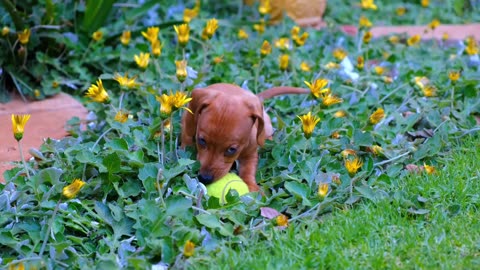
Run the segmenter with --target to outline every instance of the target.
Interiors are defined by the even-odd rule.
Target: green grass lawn
[[[352,208],[335,209],[329,214],[313,219],[307,217],[292,223],[286,230],[269,230],[261,234],[255,234],[246,242],[236,246],[224,247],[216,252],[210,253],[211,258],[207,259],[203,256],[201,262],[192,263],[193,268],[200,266],[210,269],[373,269],[478,269],[480,265],[480,215],[478,211],[480,204],[480,150],[480,136],[475,138],[469,138],[452,150],[450,155],[444,159],[445,166],[434,175],[416,174],[401,178],[391,183],[388,192],[392,194],[391,199],[386,199],[376,202],[364,201]],[[418,214],[411,213],[409,205],[415,205],[414,201],[421,201],[423,206]]]

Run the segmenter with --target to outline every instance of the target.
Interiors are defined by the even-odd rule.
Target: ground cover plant
[[[0,265],[9,267],[84,268],[147,268],[152,266],[197,267],[207,265],[210,258],[249,248],[250,239],[268,243],[274,235],[290,235],[308,219],[313,230],[333,212],[358,205],[382,205],[393,201],[401,215],[424,220],[432,210],[425,206],[427,194],[413,200],[410,193],[392,192],[398,182],[415,174],[434,178],[448,161],[453,143],[479,130],[476,118],[480,112],[478,43],[472,38],[463,41],[425,40],[444,18],[435,18],[436,13],[450,19],[455,13],[439,12],[440,2],[406,3],[409,14],[425,13],[425,25],[425,36],[392,36],[373,39],[368,31],[380,7],[393,12],[402,5],[364,1],[354,4],[354,21],[361,29],[356,37],[347,36],[332,25],[320,31],[299,28],[287,18],[279,25],[268,25],[268,5],[264,2],[237,12],[238,5],[191,2],[184,6],[172,2],[153,11],[153,1],[134,8],[127,5],[114,6],[105,24],[83,32],[77,42],[63,40],[72,53],[61,57],[36,52],[36,60],[28,61],[55,69],[67,64],[67,72],[53,79],[60,87],[79,88],[91,114],[86,124],[74,118],[68,124],[71,137],[60,140],[48,140],[33,154],[35,159],[24,162],[4,175],[8,183],[0,188],[0,236],[2,248]],[[260,151],[260,161],[257,179],[265,194],[250,194],[240,197],[232,191],[228,196],[226,205],[206,195],[195,177],[198,166],[193,149],[178,149],[179,115],[187,110],[190,90],[217,82],[233,83],[256,92],[278,85],[302,86],[311,90],[311,95],[278,98],[266,101],[265,106],[274,121],[276,135]],[[21,145],[22,134],[28,131],[28,118],[14,117],[14,134]],[[476,7],[465,4],[464,15],[468,15]]]

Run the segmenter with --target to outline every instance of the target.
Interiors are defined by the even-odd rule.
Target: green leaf
[[[354,144],[360,146],[371,146],[373,143],[373,138],[370,133],[371,132],[364,131],[366,132],[356,129],[353,136]]]
[[[374,192],[370,186],[362,185],[364,186],[355,186],[355,188],[362,196],[363,197],[375,202],[376,200],[375,192]]]
[[[116,153],[112,153],[108,155],[103,159],[102,163],[106,168],[107,172],[110,174],[117,173],[121,171],[121,161],[119,157]]]
[[[114,4],[115,0],[98,0],[94,1],[86,1],[86,8],[83,20],[82,26],[84,31],[85,31],[89,34],[94,32],[98,30],[103,24],[107,18]]]
[[[302,199],[302,204],[306,206],[311,206],[312,204],[307,198],[309,191],[309,189],[305,184],[293,181],[290,181],[285,183],[285,188],[291,193],[297,197]]]
[[[222,226],[218,217],[212,214],[200,214],[196,216],[197,221],[201,224],[209,228],[214,229],[221,228]]]
[[[166,209],[166,215],[179,217],[183,219],[191,219],[191,212],[192,200],[186,198],[181,196],[170,196],[166,201],[167,208]]]
[[[105,145],[106,147],[111,149],[114,150],[121,150],[128,151],[128,144],[125,139],[121,138],[115,138],[115,139],[108,141]]]
[[[63,170],[58,168],[52,167],[50,167],[42,170],[32,177],[32,181],[34,181],[37,186],[43,183],[49,183],[53,185],[61,185],[60,178],[63,174]]]

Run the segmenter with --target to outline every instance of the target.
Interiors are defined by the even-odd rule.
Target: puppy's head
[[[260,101],[255,95],[230,95],[217,91],[210,91],[213,89],[199,89],[193,91],[192,95],[193,99],[190,105],[190,109],[195,113],[188,115],[184,114],[184,118],[182,124],[182,139],[194,138],[198,153],[197,158],[200,163],[199,179],[202,183],[207,184],[214,182],[228,173],[234,161],[251,151],[256,151],[258,145],[263,145],[265,138],[263,114],[263,109]]]

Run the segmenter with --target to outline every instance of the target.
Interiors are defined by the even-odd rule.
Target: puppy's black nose
[[[199,174],[198,177],[200,182],[204,184],[205,185],[211,184],[213,181],[213,175],[207,174]]]

